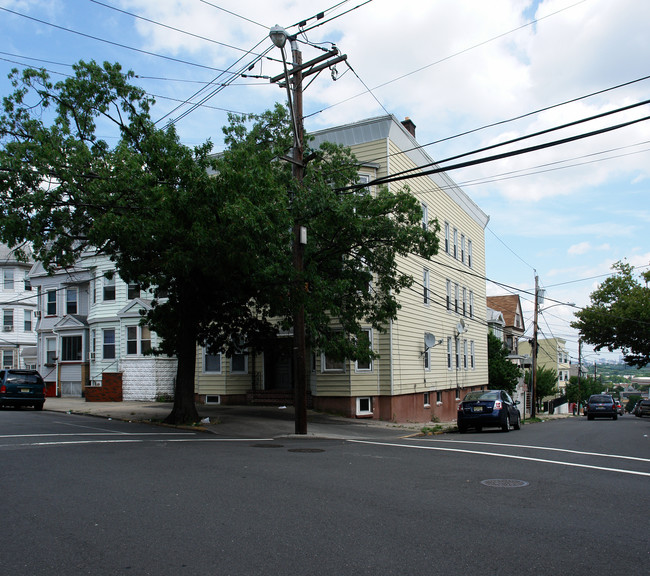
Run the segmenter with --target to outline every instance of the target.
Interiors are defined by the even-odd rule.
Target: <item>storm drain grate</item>
[[[299,453],[320,453],[325,451],[324,449],[310,448],[297,448],[295,449],[291,449],[287,450],[290,452]]]
[[[502,488],[515,488],[524,487],[529,485],[529,483],[525,481],[513,479],[489,479],[481,481],[481,484],[491,487]]]

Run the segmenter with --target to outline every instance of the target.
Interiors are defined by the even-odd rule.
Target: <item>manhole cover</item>
[[[299,453],[318,453],[326,451],[324,449],[308,448],[297,448],[295,449],[291,449],[287,450],[290,452]]]
[[[255,448],[283,448],[283,445],[277,444],[255,444],[251,446]]]
[[[513,488],[524,487],[529,485],[529,483],[525,481],[513,479],[489,479],[481,481],[481,484],[491,487],[502,488]]]

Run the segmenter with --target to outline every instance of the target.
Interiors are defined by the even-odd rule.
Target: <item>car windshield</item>
[[[466,395],[463,401],[472,401],[495,400],[499,400],[500,396],[499,392],[491,391],[474,391],[476,392],[471,392]]]
[[[592,396],[590,400],[590,402],[595,403],[612,403],[612,401],[611,397],[605,395],[601,395],[599,396]]]
[[[39,376],[35,374],[15,374],[9,373],[7,376],[7,382],[19,382],[33,384],[39,384]]]

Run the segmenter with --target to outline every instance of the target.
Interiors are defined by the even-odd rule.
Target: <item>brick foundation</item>
[[[87,402],[122,402],[123,398],[122,391],[122,373],[102,373],[102,387],[85,387],[85,397]]]

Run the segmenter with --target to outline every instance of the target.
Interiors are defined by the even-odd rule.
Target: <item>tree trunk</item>
[[[196,350],[196,333],[192,328],[191,322],[185,322],[181,321],[179,342],[177,349],[177,358],[178,362],[173,409],[163,423],[175,425],[196,423],[199,419],[198,413],[195,402],[194,389]]]

